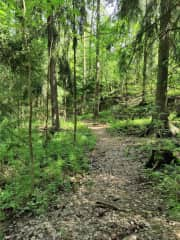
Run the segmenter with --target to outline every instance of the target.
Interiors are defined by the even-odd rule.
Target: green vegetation
[[[180,221],[180,198],[179,194],[180,190],[180,183],[179,185],[180,177],[180,166],[167,166],[161,171],[150,172],[149,174],[148,174],[153,181],[154,181],[155,188],[160,194],[161,192],[162,197],[166,203],[168,208],[169,215],[170,215],[172,219]]]
[[[0,127],[0,135],[5,139],[1,145],[0,157],[1,163],[0,188],[0,200],[1,220],[6,216],[12,216],[12,214],[16,214],[20,215],[26,212],[41,213],[48,208],[50,202],[54,200],[60,190],[71,190],[70,176],[87,171],[89,166],[86,154],[94,147],[96,141],[89,129],[82,124],[78,124],[78,131],[76,144],[73,143],[73,132],[72,130],[73,124],[69,122],[63,124],[63,127],[68,129],[58,132],[53,135],[49,134],[49,138],[47,143],[45,143],[45,131],[41,131],[37,129],[33,131],[33,142],[35,142],[34,149],[34,153],[33,180],[30,163],[27,136],[27,128],[13,129],[14,123],[4,119]]]
[[[30,212],[34,214],[42,213],[56,197],[57,193],[63,190],[71,189],[70,177],[88,170],[88,160],[85,153],[92,150],[96,141],[90,130],[81,121],[89,120],[95,123],[107,123],[109,127],[109,132],[116,135],[152,138],[157,146],[152,145],[145,146],[150,149],[148,158],[152,158],[152,151],[168,151],[172,154],[179,152],[180,120],[180,96],[179,81],[180,65],[179,0],[90,0],[42,0],[0,0],[0,156],[0,220]],[[180,208],[179,189],[179,166],[171,163],[161,172],[154,172],[155,168],[151,169],[152,176],[156,175],[156,181],[160,183],[160,190],[166,193],[174,217]]]
[[[141,118],[143,119],[126,120],[122,120],[116,121],[111,124],[110,132],[115,133],[123,134],[123,133],[127,135],[134,135],[139,136],[143,134],[146,130],[149,125],[150,125],[151,121],[151,119],[149,118]]]
[[[173,154],[176,158],[176,162],[172,162],[171,164],[167,164],[163,165],[163,167],[155,171],[151,169],[146,169],[146,173],[150,180],[152,180],[154,184],[154,188],[161,196],[164,200],[167,206],[168,210],[168,212],[171,218],[178,221],[180,220],[180,197],[179,195],[180,189],[180,146],[177,140],[180,138],[174,139],[160,139],[158,140],[152,137],[151,142],[152,143],[145,144],[141,146],[141,150],[142,152],[146,151],[149,156],[151,153],[152,149],[155,150],[160,150],[160,151],[164,150],[172,152]],[[162,162],[165,159],[161,159]]]
[[[97,122],[104,123],[110,123],[114,121],[114,116],[113,111],[109,110],[105,111],[99,112],[99,115],[97,120],[99,121]],[[93,114],[89,113],[90,114],[85,114],[81,116],[79,116],[79,119],[82,120],[89,120],[93,121],[95,120]]]

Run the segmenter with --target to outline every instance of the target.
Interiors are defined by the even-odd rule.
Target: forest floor
[[[45,215],[37,217],[25,217],[18,220],[14,220],[9,226],[4,239],[17,240],[15,239],[30,240],[88,240],[168,240],[180,239],[180,222],[169,220],[166,214],[166,208],[163,203],[163,197],[158,194],[153,188],[152,183],[145,177],[144,170],[144,164],[147,160],[138,149],[137,144],[143,143],[146,139],[131,137],[120,137],[112,136],[106,131],[107,125],[94,125],[91,123],[87,124],[97,136],[98,141],[94,151],[90,154],[91,168],[88,174],[74,177],[74,191],[70,192],[60,193],[56,201]]]

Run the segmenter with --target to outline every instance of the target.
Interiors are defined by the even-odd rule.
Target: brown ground
[[[98,141],[95,149],[91,154],[90,158],[91,162],[91,169],[89,174],[84,176],[78,176],[74,179],[80,183],[74,185],[74,192],[62,194],[59,196],[54,206],[47,214],[40,217],[23,219],[24,220],[14,221],[9,227],[5,239],[16,240],[16,239],[31,240],[132,240],[176,240],[180,239],[180,222],[169,221],[165,213],[166,212],[161,197],[153,189],[151,183],[144,178],[143,169],[145,159],[135,146],[145,140],[141,138],[124,137],[112,137],[106,131],[106,125],[97,125],[89,124],[89,127],[94,131],[98,138]]]

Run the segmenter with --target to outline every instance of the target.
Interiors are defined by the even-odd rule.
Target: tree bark
[[[54,22],[54,16],[52,15],[48,17],[48,55],[49,59],[48,68],[48,74],[50,86],[51,104],[51,111],[52,123],[52,127],[54,131],[58,131],[60,127],[59,115],[58,96],[57,88],[56,71],[56,55],[55,57],[57,39],[57,35]]]
[[[92,55],[91,57],[92,53],[92,42],[93,30],[94,14],[94,1],[96,0],[92,0],[92,6],[91,19],[90,28],[90,32],[89,47],[89,52],[88,50],[89,54],[88,74],[89,78],[90,78],[92,71]]]
[[[77,45],[76,28],[76,22],[75,5],[75,0],[73,0],[73,51],[74,67],[74,72],[73,87],[74,103],[74,143],[76,142],[77,132],[77,90],[76,73],[76,60],[77,62],[76,55]]]
[[[83,99],[83,107],[82,112],[85,113],[86,109],[86,85],[87,81],[86,76],[87,78],[86,69],[86,35],[84,30],[83,37],[83,86],[84,90]]]
[[[159,40],[158,61],[158,72],[157,76],[156,97],[156,111],[153,119],[155,124],[156,124],[157,120],[159,122],[161,131],[160,135],[169,135],[169,124],[168,120],[167,103],[167,97],[168,75],[169,53],[169,34],[168,27],[170,23],[170,0],[161,0],[160,7],[160,31]]]
[[[147,33],[145,33],[144,46],[144,54],[143,69],[143,79],[142,94],[142,104],[145,104],[146,102],[146,90],[147,74],[147,59],[148,55],[147,50]]]
[[[28,94],[29,106],[29,110],[28,135],[29,154],[30,162],[31,180],[32,187],[33,189],[34,183],[34,158],[33,147],[32,130],[33,112],[33,105],[32,86],[31,69],[31,65],[30,60],[27,64],[27,69],[26,67],[28,79]],[[25,0],[22,0],[22,6],[23,16],[21,24],[22,24],[22,34],[23,40],[25,44],[26,50],[28,53],[28,55],[30,51],[27,40],[26,25],[26,4]]]
[[[125,83],[125,94],[124,92],[125,98],[125,104],[127,108],[128,106],[128,74],[126,70]]]
[[[146,90],[147,74],[147,63],[148,53],[147,49],[148,37],[147,32],[143,33],[145,34],[144,38],[144,42],[143,57],[144,58],[143,61],[143,70],[142,74],[143,78],[142,91],[142,100],[141,104],[144,105],[146,102]],[[147,28],[148,24],[147,20],[147,16],[146,15],[145,22],[145,28]],[[145,16],[147,12],[147,0],[146,0],[145,5]]]
[[[100,0],[97,0],[97,11],[96,28],[96,74],[95,91],[95,97],[94,112],[94,116],[95,120],[99,115],[99,111],[100,91],[100,61],[99,56],[100,50],[99,33],[100,17]]]
[[[29,103],[29,124],[28,128],[29,142],[30,161],[31,165],[31,171],[32,181],[32,185],[34,185],[34,155],[33,150],[32,133],[32,129],[33,107],[32,90],[31,72],[31,66],[29,63],[28,70],[28,87]]]

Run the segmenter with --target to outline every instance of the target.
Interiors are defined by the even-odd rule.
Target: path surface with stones
[[[143,143],[144,139],[131,137],[115,137],[108,134],[106,130],[107,125],[94,125],[90,123],[88,125],[97,136],[97,144],[90,156],[91,164],[90,172],[86,175],[82,176],[76,176],[77,183],[74,186],[74,192],[68,193],[61,193],[46,215],[33,218],[26,218],[15,221],[9,225],[5,238],[11,240],[21,239],[24,240],[161,240],[176,240],[180,239],[180,223],[168,220],[163,202],[160,196],[154,191],[151,183],[144,176],[143,172],[144,164],[147,159],[138,150],[137,144]]]

